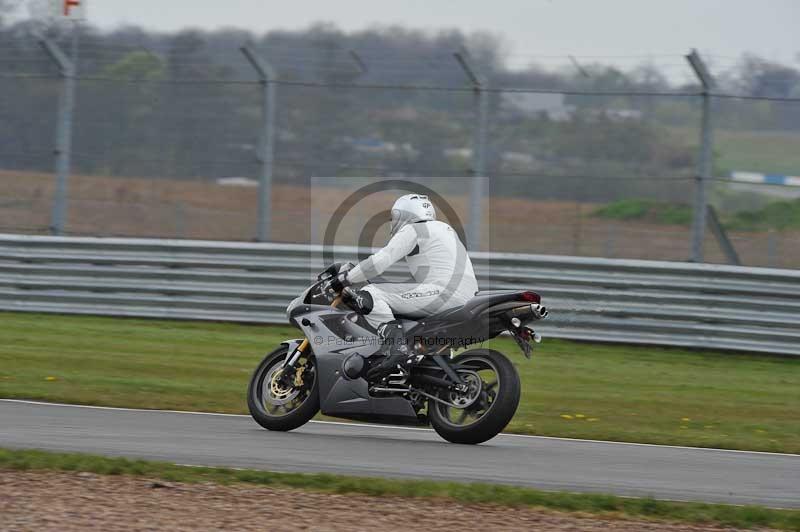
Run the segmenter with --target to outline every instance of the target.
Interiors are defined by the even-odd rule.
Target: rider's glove
[[[350,284],[347,278],[347,271],[332,278],[328,283],[328,289],[336,293],[341,293],[344,288]]]

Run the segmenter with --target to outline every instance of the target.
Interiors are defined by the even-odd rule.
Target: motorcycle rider
[[[428,197],[420,194],[407,194],[396,200],[391,210],[391,237],[386,246],[348,271],[332,279],[328,287],[337,293],[350,284],[363,283],[378,276],[401,259],[405,259],[415,282],[401,283],[380,282],[367,285],[356,293],[355,303],[370,325],[376,329],[383,341],[381,352],[385,357],[367,372],[367,381],[374,382],[398,370],[406,371],[412,363],[401,321],[395,315],[415,319],[463,305],[477,293],[478,286],[470,259],[463,244],[451,226],[436,219],[435,209]],[[345,372],[352,378],[360,376],[365,366],[363,357],[345,361]]]

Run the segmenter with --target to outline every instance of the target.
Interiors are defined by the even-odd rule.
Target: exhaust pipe
[[[530,309],[536,319],[543,319],[547,317],[549,313],[545,306],[540,305],[542,304],[535,303],[530,304]]]
[[[547,317],[549,313],[545,307],[538,303],[532,303],[532,304],[514,308],[506,314],[509,319],[517,318],[523,322],[531,318],[537,319],[543,319]]]

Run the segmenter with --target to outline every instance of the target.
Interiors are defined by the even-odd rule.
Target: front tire
[[[428,400],[428,414],[432,426],[441,437],[450,442],[464,444],[476,444],[484,442],[494,437],[506,427],[513,417],[518,407],[521,391],[520,379],[516,369],[507,357],[498,351],[487,349],[473,349],[459,355],[449,362],[457,372],[461,368],[472,368],[481,380],[481,390],[476,401],[463,409],[446,406],[433,400]],[[495,373],[496,382],[486,382],[489,372]],[[453,400],[452,394],[443,394],[442,399]]]
[[[252,375],[247,392],[247,401],[250,414],[259,425],[271,431],[290,431],[303,425],[313,418],[319,410],[319,392],[315,361],[313,355],[305,354],[300,358],[301,369],[300,374],[303,381],[302,385],[290,388],[280,386],[274,377],[288,355],[288,346],[282,345],[264,358]]]

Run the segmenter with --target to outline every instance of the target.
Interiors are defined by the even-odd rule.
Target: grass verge
[[[320,474],[279,473],[254,470],[236,470],[227,468],[178,466],[170,463],[70,453],[56,453],[32,450],[14,450],[0,449],[0,469],[30,470],[82,471],[108,475],[125,475],[142,476],[176,482],[242,483],[306,489],[325,492],[424,498],[436,497],[450,499],[465,503],[489,503],[507,506],[530,506],[562,511],[620,515],[631,517],[699,523],[716,523],[724,525],[749,528],[758,526],[789,530],[800,530],[800,511],[771,509],[765,507],[659,501],[651,498],[625,498],[602,494],[579,494],[563,492],[548,492],[520,487],[475,483],[464,483],[420,480],[400,480]]]
[[[510,339],[492,341],[489,345],[509,355],[519,370],[523,385],[522,401],[508,432],[592,439],[800,453],[800,359],[658,347],[592,344],[545,339],[530,361],[524,359]],[[297,337],[297,331],[287,326],[258,326],[234,324],[14,313],[0,313],[0,397],[125,407],[246,413],[245,392],[250,375],[262,356],[284,339]]]
[[[800,199],[795,200],[777,201],[769,203],[760,209],[741,211],[733,215],[732,219],[728,222],[727,226],[734,230],[761,230],[770,229],[783,230],[800,228]]]
[[[595,210],[591,215],[602,218],[621,220],[643,220],[649,222],[670,225],[690,225],[692,220],[692,209],[686,205],[661,202],[651,200],[634,198],[615,201]],[[726,229],[737,231],[787,230],[800,228],[800,199],[793,200],[772,201],[760,208],[749,210],[742,210],[726,216],[722,223]]]
[[[687,205],[662,202],[644,199],[629,198],[616,201],[608,204],[594,211],[591,215],[603,218],[622,220],[644,220],[649,222],[673,225],[690,225],[692,218],[692,208]]]
[[[800,170],[800,154],[797,149],[800,136],[796,132],[731,130],[720,129],[714,133],[715,141],[716,164],[725,170],[736,170],[793,175],[797,175]]]

